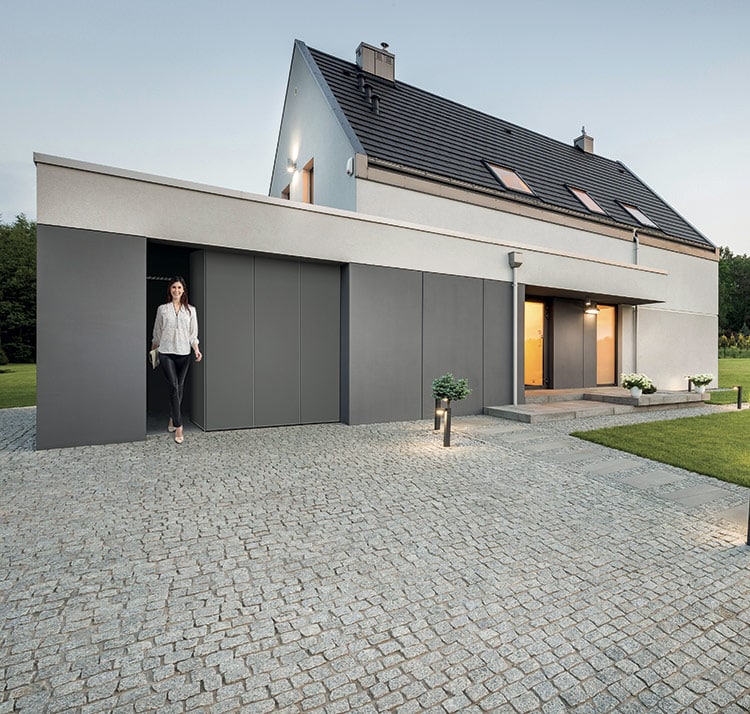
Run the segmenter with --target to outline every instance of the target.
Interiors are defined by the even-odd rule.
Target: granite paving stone
[[[655,469],[623,478],[623,481],[628,484],[640,488],[652,488],[666,485],[681,481],[685,477],[677,470]]]
[[[0,712],[48,712],[472,712],[747,711],[750,704],[750,554],[740,516],[747,515],[748,490],[585,443],[569,435],[575,430],[677,416],[673,411],[603,416],[526,425],[480,416],[455,418],[452,448],[446,449],[428,421],[358,426],[335,424],[205,433],[193,428],[179,448],[166,432],[136,443],[34,451],[34,408],[0,411]],[[690,414],[710,413],[711,407],[697,407]]]
[[[662,498],[675,501],[681,504],[690,506],[697,505],[727,497],[729,490],[707,484],[701,484],[701,485],[669,491],[660,494]]]

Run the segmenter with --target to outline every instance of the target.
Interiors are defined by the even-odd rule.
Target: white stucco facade
[[[597,229],[597,224],[570,220],[576,226],[564,225],[565,218],[555,217],[556,223],[464,202],[450,197],[427,194],[406,188],[360,179],[357,185],[357,202],[360,209],[378,215],[473,233],[495,241],[563,252],[573,251],[588,258],[586,270],[571,272],[560,262],[535,258],[525,261],[518,278],[526,285],[551,289],[608,293],[650,302],[634,309],[623,303],[620,313],[618,360],[621,372],[639,371],[648,374],[660,389],[677,390],[686,388],[686,375],[703,372],[718,373],[716,338],[718,327],[718,273],[716,253],[712,250],[686,250],[683,246],[660,241],[661,248],[640,239],[637,245],[628,230]],[[653,302],[649,301],[638,273],[622,293],[604,279],[596,262],[603,259],[660,269],[665,273],[665,292]]]
[[[399,189],[377,193],[387,197],[380,216],[309,205],[46,156],[38,155],[39,223],[146,237],[157,240],[336,262],[379,266],[506,281],[513,277],[506,257],[511,250],[523,252],[523,264],[517,276],[529,293],[541,287],[564,294],[608,295],[620,301],[617,358],[620,371],[644,371],[663,389],[684,389],[686,374],[718,370],[715,343],[717,324],[717,270],[715,260],[642,245],[637,266],[633,261],[633,246],[629,241],[524,217],[480,210],[485,235],[458,229],[464,213],[466,227],[479,227],[473,208],[445,199],[441,209],[453,229],[413,223],[385,215],[398,205]],[[495,229],[489,230],[490,218],[495,218]]]
[[[414,224],[387,218],[287,201],[45,155],[37,154],[38,222],[43,224],[143,236],[156,240],[348,263],[354,263],[508,281],[513,277],[507,259],[508,251],[524,250],[524,269],[533,280],[550,273],[557,276],[554,282],[561,287],[575,287],[575,276],[585,270],[589,275],[589,283],[600,291],[615,290],[624,295],[633,283],[641,284],[641,293],[649,300],[666,300],[668,274],[662,269],[608,260],[570,251],[561,251]]]

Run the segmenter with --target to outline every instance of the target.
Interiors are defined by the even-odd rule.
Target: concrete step
[[[702,405],[709,397],[691,392],[660,392],[635,398],[622,388],[600,388],[592,390],[544,390],[540,392],[526,393],[526,404],[515,406],[511,405],[489,406],[484,408],[484,413],[491,416],[528,423],[535,423],[559,419],[573,419],[627,413],[635,411],[654,409],[679,409]]]
[[[606,404],[591,402],[583,400],[574,400],[572,401],[560,401],[545,403],[518,405],[494,406],[484,407],[484,413],[491,416],[528,423],[536,423],[558,419],[573,419],[627,413],[633,411],[634,407],[627,405]]]

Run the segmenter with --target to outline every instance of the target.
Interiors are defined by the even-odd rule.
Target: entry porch
[[[545,389],[525,390],[525,404],[518,405],[488,406],[484,408],[484,413],[491,416],[529,423],[535,423],[557,419],[569,419],[620,414],[652,409],[680,409],[703,405],[710,397],[706,394],[684,391],[659,391],[636,398],[631,396],[629,392],[619,387],[597,387],[597,388],[549,390]]]

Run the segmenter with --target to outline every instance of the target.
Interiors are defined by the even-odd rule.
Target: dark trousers
[[[191,355],[164,354],[160,353],[159,357],[162,370],[168,384],[170,407],[170,414],[172,421],[174,427],[182,427],[181,408],[184,384],[189,368]]]

